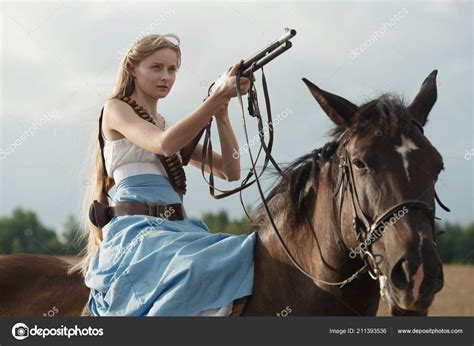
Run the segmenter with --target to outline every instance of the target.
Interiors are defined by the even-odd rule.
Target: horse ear
[[[324,111],[335,124],[341,127],[346,128],[350,126],[352,121],[352,116],[358,109],[358,107],[349,101],[339,96],[332,94],[321,89],[315,85],[305,78],[302,79],[309,89],[311,93],[316,100]]]
[[[436,82],[437,70],[433,70],[424,81],[418,93],[414,99],[408,107],[407,107],[410,112],[420,124],[425,125],[427,120],[428,115],[431,110],[437,99],[437,89]]]

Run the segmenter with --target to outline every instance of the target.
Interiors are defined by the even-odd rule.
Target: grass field
[[[444,265],[444,287],[436,296],[434,301],[429,311],[429,316],[474,316],[474,265]],[[378,316],[390,316],[386,302],[382,300],[379,307]],[[70,262],[73,262],[77,259],[74,257],[62,257]]]

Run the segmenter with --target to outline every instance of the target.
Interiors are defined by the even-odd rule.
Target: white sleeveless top
[[[110,178],[113,178],[116,184],[121,180],[129,176],[141,174],[158,174],[168,177],[166,171],[157,155],[142,148],[132,142],[128,139],[124,138],[117,140],[107,140],[104,135],[101,128],[100,130],[104,141],[104,156],[107,173]],[[160,129],[164,131],[169,127],[165,119],[165,127]],[[182,158],[178,150],[177,155],[182,163]]]

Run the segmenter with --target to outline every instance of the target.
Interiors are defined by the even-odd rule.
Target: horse
[[[89,293],[89,288],[85,286],[83,276],[77,272],[69,276],[67,271],[70,264],[60,258],[53,256],[37,254],[18,253],[18,254],[0,255],[0,316],[80,316],[86,303]]]
[[[436,250],[436,237],[434,213],[436,193],[434,186],[439,173],[444,169],[442,157],[423,133],[423,127],[437,98],[436,69],[424,81],[414,100],[407,107],[397,95],[385,94],[358,107],[341,96],[324,91],[303,77],[310,92],[335,126],[332,132],[332,140],[323,147],[301,157],[287,167],[254,216],[254,224],[259,228],[255,254],[255,277],[253,291],[241,315],[297,315],[370,316],[376,314],[381,296],[385,298],[393,315],[426,315],[436,293],[442,289],[444,280],[441,260]],[[265,202],[270,212],[270,218],[264,208]],[[274,228],[281,232],[281,242]],[[294,256],[294,260],[287,254],[290,249]]]
[[[324,91],[303,77],[303,82],[334,125],[331,141],[322,147],[300,157],[283,170],[274,187],[252,215],[252,223],[258,235],[254,253],[254,283],[252,295],[235,300],[231,316],[376,316],[381,297],[385,298],[393,315],[413,315],[426,316],[435,296],[443,287],[443,266],[436,249],[435,212],[435,182],[443,167],[443,158],[422,132],[437,97],[435,70],[426,78],[414,100],[407,107],[397,95],[385,94],[359,106],[340,96]],[[79,274],[67,275],[67,263],[56,257],[24,254],[15,254],[0,257],[0,316],[42,316],[55,305],[59,316],[87,315],[85,307],[89,291]]]

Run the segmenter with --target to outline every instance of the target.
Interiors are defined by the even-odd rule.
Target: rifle
[[[249,78],[251,73],[261,68],[274,59],[292,47],[292,42],[289,40],[296,35],[296,30],[287,28],[285,28],[286,33],[278,39],[270,44],[266,47],[249,58],[243,61],[242,65],[240,67],[240,75],[243,77]],[[214,89],[220,82],[225,74],[224,72],[216,81],[211,84],[208,91],[208,96],[212,93]],[[227,71],[228,71],[232,68],[230,67]]]

